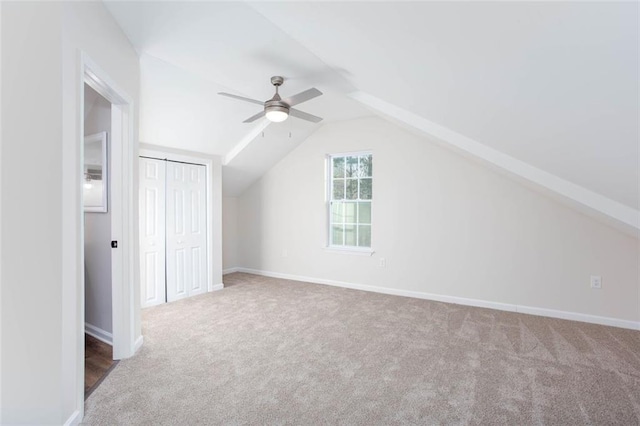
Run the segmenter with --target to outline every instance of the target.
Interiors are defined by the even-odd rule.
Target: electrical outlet
[[[379,261],[379,265],[381,268],[385,268],[386,266],[386,259],[384,258],[380,258]]]
[[[600,289],[602,286],[602,280],[601,276],[591,276],[590,278],[590,282],[591,288],[596,289]]]

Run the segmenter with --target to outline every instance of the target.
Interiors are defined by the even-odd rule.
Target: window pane
[[[356,246],[357,244],[356,225],[345,225],[345,229],[344,233],[345,237],[345,243],[343,243],[347,246]]]
[[[363,247],[370,247],[371,245],[371,226],[369,225],[360,225],[358,228],[358,246]]]
[[[344,176],[344,157],[337,157],[333,158],[333,178],[343,178]]]
[[[346,157],[346,165],[345,169],[346,177],[356,177],[357,175],[358,163],[358,157],[353,157],[349,156],[351,157]]]
[[[331,205],[331,221],[332,225],[334,223],[338,224],[343,223],[344,219],[344,203],[342,202],[333,202]]]
[[[333,188],[332,199],[337,200],[345,199],[344,198],[344,179],[337,179],[333,181]]]
[[[363,224],[370,224],[371,222],[371,203],[369,202],[362,202],[358,203],[358,223]]]
[[[372,175],[372,155],[365,155],[360,157],[359,170],[359,176],[362,177],[371,177]]]
[[[360,179],[360,199],[364,199],[367,200],[372,198],[372,179],[370,178],[363,178],[365,179]]]
[[[347,223],[356,223],[356,213],[357,203],[351,202],[347,203],[344,203],[344,213],[345,211],[344,218],[344,222]]]
[[[358,198],[358,180],[356,179],[348,179],[346,182],[346,199],[348,199],[353,200]]]
[[[330,157],[330,173],[329,236],[329,243],[334,246],[371,248],[372,184],[373,167],[371,154],[362,154]]]
[[[344,244],[343,239],[344,234],[343,229],[343,225],[333,225],[332,228],[331,241],[332,245],[342,245]]]

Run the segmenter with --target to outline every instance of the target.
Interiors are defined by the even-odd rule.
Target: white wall
[[[222,201],[222,225],[223,247],[223,270],[226,270],[240,266],[238,256],[238,208],[237,210],[238,200],[236,197],[224,197]]]
[[[85,223],[84,240],[85,272],[85,322],[108,333],[112,333],[112,287],[111,264],[111,208],[106,213],[86,212],[84,216]],[[107,163],[110,177],[111,153],[111,103],[95,92],[96,102],[90,105],[85,104],[85,136],[105,131],[107,132],[107,146],[108,156]],[[108,184],[108,200],[111,200],[111,186]],[[85,85],[85,91],[93,91],[89,86]]]
[[[137,55],[122,32],[100,2],[73,3],[21,2],[2,2],[2,157],[1,162],[2,248],[1,258],[2,304],[2,408],[0,424],[62,424],[69,420],[79,420],[83,407],[82,359],[78,325],[83,319],[80,259],[82,254],[80,195],[82,184],[79,172],[81,135],[80,126],[82,91],[79,52],[84,51],[138,104],[139,68]],[[134,329],[140,334],[139,308],[133,314],[136,318]],[[139,300],[137,280],[134,284],[134,296]],[[133,110],[133,122],[137,123],[137,112]],[[137,206],[137,194],[132,202]]]
[[[636,239],[575,211],[478,163],[453,153],[426,139],[409,133],[379,118],[366,118],[325,125],[244,193],[238,200],[240,266],[257,270],[388,288],[550,309],[638,322],[638,247]],[[372,149],[374,156],[373,237],[374,255],[370,257],[326,251],[325,158],[326,154]],[[597,291],[590,288],[590,275],[602,275],[603,288]],[[379,267],[380,258],[386,258],[386,268]]]
[[[24,423],[41,424],[61,421],[60,391],[62,381],[61,366],[61,331],[62,327],[61,280],[62,253],[60,243],[62,237],[61,222],[62,175],[61,160],[62,132],[61,96],[62,88],[60,4],[2,3],[2,83],[2,163],[0,168],[2,187],[0,191],[2,209],[2,305],[0,309],[2,316],[2,408],[0,424]],[[43,36],[34,36],[32,29],[37,27]],[[35,169],[38,173],[24,173]]]

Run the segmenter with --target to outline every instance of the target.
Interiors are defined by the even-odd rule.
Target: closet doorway
[[[207,232],[207,173],[205,165],[179,161],[140,156],[140,192],[139,196],[140,210],[140,260],[141,306],[144,308],[173,301],[207,292],[209,279]]]

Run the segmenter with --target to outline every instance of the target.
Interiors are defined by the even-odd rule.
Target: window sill
[[[351,255],[370,256],[374,255],[374,250],[370,248],[354,248],[346,247],[324,246],[324,250],[328,252],[338,253]]]

